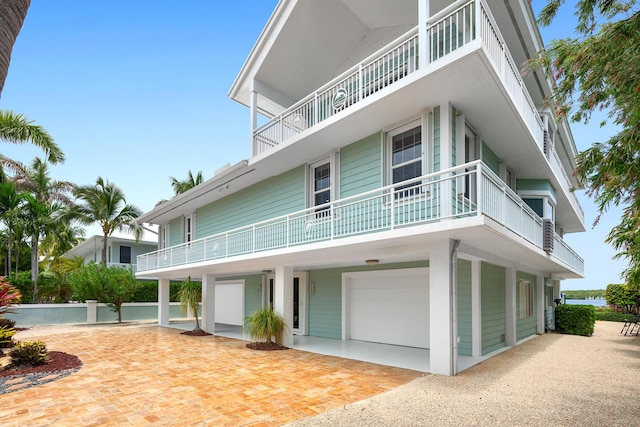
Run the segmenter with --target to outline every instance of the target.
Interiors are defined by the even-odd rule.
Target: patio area
[[[61,326],[18,332],[17,340],[43,339],[50,351],[62,351],[76,355],[85,363],[81,370],[67,377],[39,386],[2,395],[0,422],[1,426],[36,425],[141,425],[148,424],[187,425],[200,424],[223,425],[279,425],[304,418],[385,392],[423,375],[417,371],[295,350],[268,352],[252,351],[245,347],[246,342],[226,337],[194,337],[182,335],[179,329],[165,328],[147,324],[127,324],[123,325]]]

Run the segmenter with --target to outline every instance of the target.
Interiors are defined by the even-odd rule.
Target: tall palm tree
[[[203,182],[203,176],[202,171],[199,171],[195,177],[194,176],[191,170],[189,170],[187,179],[181,181],[174,177],[169,177],[173,189],[176,196],[177,195],[183,193],[200,184]]]
[[[0,221],[3,222],[7,230],[7,271],[11,273],[12,248],[19,214],[24,201],[26,194],[21,192],[18,192],[14,184],[10,182],[0,183]]]
[[[142,234],[142,228],[134,221],[142,213],[136,206],[126,203],[124,194],[120,188],[99,176],[95,185],[91,185],[79,187],[74,191],[77,198],[77,204],[72,210],[72,216],[84,225],[99,224],[103,233],[102,263],[106,264],[107,260],[108,238],[115,230],[123,230],[134,233],[136,240],[139,240]]]
[[[50,176],[47,162],[37,157],[32,161],[31,167],[26,168],[20,164],[13,165],[16,173],[12,181],[18,189],[28,192],[32,197],[27,199],[26,208],[24,212],[27,228],[31,237],[31,264],[32,280],[34,284],[34,298],[37,298],[37,285],[39,273],[38,263],[40,254],[39,249],[40,240],[50,232],[63,217],[59,214],[64,206],[70,207],[74,204],[70,194],[76,186],[70,182],[54,180]]]
[[[33,124],[33,122],[23,115],[14,113],[8,110],[0,110],[0,141],[17,144],[31,143],[40,148],[45,152],[48,162],[55,164],[64,162],[64,154],[54,141],[50,134],[41,126]],[[11,166],[11,161],[1,156],[3,166]]]
[[[7,75],[13,46],[25,20],[31,0],[4,0],[0,2],[0,30],[1,37],[0,38],[0,92],[1,92]]]

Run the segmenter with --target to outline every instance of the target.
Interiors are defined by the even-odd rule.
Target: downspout
[[[450,321],[451,329],[451,361],[450,365],[452,369],[451,375],[457,375],[458,370],[457,365],[458,342],[457,301],[457,257],[460,240],[454,240],[452,249],[451,250],[450,275],[450,290],[451,294],[450,301],[450,309],[451,317]]]

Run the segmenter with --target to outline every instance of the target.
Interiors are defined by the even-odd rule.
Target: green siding
[[[433,145],[434,143],[433,152],[433,171],[436,172],[440,170],[440,115],[440,107],[435,107],[433,114]]]
[[[505,346],[504,337],[506,333],[505,276],[505,270],[504,268],[483,262],[481,265],[481,296],[482,340],[482,354],[486,354]]]
[[[183,243],[182,220],[182,216],[174,219],[170,222],[169,229],[169,246],[177,245]]]
[[[516,179],[516,187],[518,191],[530,191],[549,192],[555,199],[556,195],[556,191],[555,189],[548,180],[536,179]]]
[[[348,197],[372,190],[382,186],[382,161],[381,134],[377,133],[341,149],[340,154],[340,172],[339,176],[340,184],[340,198]]]
[[[472,356],[472,300],[471,277],[471,261],[458,259],[457,264],[457,300],[458,322],[458,336],[461,338],[458,346],[458,354]]]
[[[536,276],[522,272],[517,272],[516,281],[516,339],[520,340],[536,334],[537,323],[537,319],[536,315],[537,311],[537,306],[536,302],[537,298],[537,285],[536,287],[537,280]],[[520,280],[527,281],[531,283],[533,287],[533,315],[529,317],[521,319],[520,316],[520,307],[519,303],[520,293],[520,289],[519,284]]]
[[[300,210],[305,209],[306,205],[305,176],[306,169],[303,165],[282,174],[257,183],[246,189],[240,191],[196,210],[196,239],[212,235]]]
[[[308,335],[337,339],[342,339],[342,274],[348,272],[383,270],[409,268],[428,267],[428,261],[418,262],[372,266],[356,266],[347,268],[335,269],[316,270],[309,272],[309,282],[315,282],[315,293],[309,294],[308,313]]]
[[[500,160],[496,154],[492,151],[484,141],[482,141],[481,158],[484,163],[497,175],[499,175],[500,164]]]

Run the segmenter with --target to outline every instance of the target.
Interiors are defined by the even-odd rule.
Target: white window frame
[[[169,224],[166,224],[161,226],[160,231],[160,236],[159,249],[163,249],[167,247],[168,238],[169,234]]]
[[[534,316],[534,292],[532,283],[529,281],[521,280],[518,282],[519,290],[519,299],[518,304],[519,312],[518,319],[525,319]]]
[[[183,217],[183,239],[184,243],[189,243],[195,240],[195,212],[190,214]]]
[[[385,185],[394,185],[393,178],[393,172],[395,168],[408,164],[407,162],[399,165],[393,165],[393,138],[398,135],[416,128],[420,128],[421,136],[421,153],[420,157],[421,165],[421,176],[428,174],[428,138],[425,132],[425,123],[420,119],[416,119],[389,130],[386,133],[384,153]],[[421,191],[420,197],[424,198],[431,197],[429,190],[425,192]],[[398,197],[395,201],[396,204],[403,202],[403,197]],[[408,197],[407,203],[419,196]]]
[[[307,171],[307,204],[308,208],[313,208],[316,206],[315,201],[315,197],[316,193],[315,188],[315,169],[321,166],[328,164],[330,169],[329,178],[330,182],[329,189],[330,194],[329,198],[329,202],[335,201],[337,197],[337,173],[336,173],[338,161],[338,153],[333,151],[330,155],[308,164]],[[318,215],[317,220],[329,219],[330,215],[331,214],[327,213],[324,215]]]

